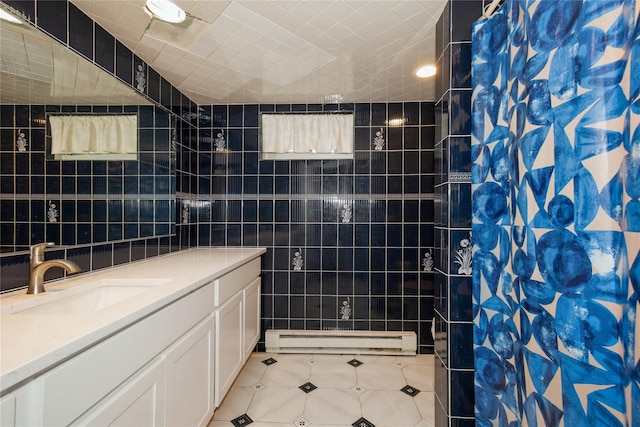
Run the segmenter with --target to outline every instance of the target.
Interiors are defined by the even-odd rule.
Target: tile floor
[[[207,427],[237,426],[266,427],[374,427],[432,427],[434,423],[433,355],[403,356],[333,355],[313,355],[253,353]]]

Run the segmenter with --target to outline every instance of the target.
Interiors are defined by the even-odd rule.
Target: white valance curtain
[[[340,154],[349,154],[353,152],[353,137],[354,131],[352,114],[268,114],[262,113],[262,153],[278,153],[319,154],[323,153]]]
[[[53,115],[49,117],[52,141],[52,154],[133,154],[137,152],[137,114],[125,115]]]

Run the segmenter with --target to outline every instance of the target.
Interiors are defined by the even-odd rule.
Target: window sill
[[[261,153],[261,160],[324,160],[347,159],[354,159],[353,153]]]

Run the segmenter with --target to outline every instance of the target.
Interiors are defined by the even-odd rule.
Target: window
[[[79,115],[49,115],[49,122],[51,133],[51,153],[55,159],[65,160],[89,160],[93,159],[106,160],[137,160],[138,143],[137,139],[138,131],[136,114],[122,114],[100,115],[91,114]]]
[[[261,159],[279,160],[292,159],[353,159],[353,141],[354,137],[353,113],[315,113],[303,114],[281,113],[261,113]]]

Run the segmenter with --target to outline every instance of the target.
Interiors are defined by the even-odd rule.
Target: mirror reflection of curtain
[[[137,114],[125,115],[49,115],[52,141],[52,154],[89,154],[93,153],[102,154],[133,154],[137,152]]]
[[[473,261],[475,396],[476,425],[640,426],[640,362],[637,313],[640,308],[640,66],[640,23],[636,1],[528,1],[508,0],[493,16],[475,23],[473,34],[472,160],[474,257]]]

